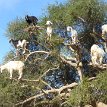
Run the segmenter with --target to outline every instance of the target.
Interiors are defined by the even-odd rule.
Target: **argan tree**
[[[14,53],[16,50],[13,46],[13,53],[10,53],[5,57],[4,61],[9,61],[13,55],[14,60],[20,60],[24,61],[25,65],[24,73],[22,80],[18,81],[16,80],[17,74],[14,74],[13,80],[7,81],[8,74],[0,75],[3,82],[0,82],[1,91],[0,98],[0,105],[4,107],[14,106],[19,107],[61,107],[66,106],[67,103],[70,106],[80,106],[81,103],[85,104],[87,103],[91,104],[90,101],[93,101],[91,93],[94,90],[89,79],[90,75],[87,76],[86,83],[80,81],[80,74],[84,74],[84,73],[88,74],[87,71],[93,71],[89,73],[93,73],[95,71],[99,71],[99,68],[95,68],[92,66],[88,65],[89,59],[83,60],[85,55],[81,54],[83,52],[81,47],[77,46],[71,46],[74,50],[74,52],[71,51],[65,41],[71,41],[67,33],[66,28],[68,26],[72,26],[78,31],[79,39],[81,46],[86,50],[89,56],[89,50],[93,43],[98,39],[97,36],[100,36],[96,29],[97,24],[101,25],[106,22],[106,3],[100,0],[69,0],[62,4],[56,3],[48,6],[47,11],[41,19],[37,26],[28,26],[23,18],[19,18],[9,23],[7,28],[6,35],[9,39],[26,39],[29,43],[29,47],[26,53],[16,57]],[[46,41],[46,28],[45,24],[47,20],[52,21],[53,25],[53,33],[51,41]],[[77,64],[77,54],[82,64]],[[31,39],[31,31],[33,34],[34,39]],[[93,83],[97,88],[97,82]],[[106,68],[100,68],[101,71]],[[75,94],[79,94],[78,98]],[[71,97],[69,96],[71,91]],[[105,101],[105,95],[103,101]],[[101,89],[98,87],[99,91]],[[95,29],[95,32],[92,30]],[[35,40],[35,36],[36,38],[36,43]],[[106,84],[105,79],[104,82]],[[88,96],[86,96],[86,92]],[[3,100],[1,99],[6,98]]]

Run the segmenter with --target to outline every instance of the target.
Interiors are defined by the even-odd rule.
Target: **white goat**
[[[97,104],[96,102],[97,107],[107,107],[107,104],[106,104],[102,102],[98,102]]]
[[[17,48],[21,48],[25,51],[22,52],[25,53],[28,41],[27,43],[27,40],[23,39],[22,41],[20,40],[18,41]]]
[[[103,43],[106,53],[107,51],[107,24],[102,25],[102,29],[101,27],[102,31],[102,38],[106,41]]]
[[[103,61],[103,57],[104,58],[106,54],[102,48],[95,44],[93,46],[92,44],[91,51],[91,56],[92,64],[94,65],[98,65],[98,64],[102,65]]]
[[[47,36],[47,40],[51,40],[52,32],[53,31],[52,27],[53,23],[51,21],[47,21],[46,23],[47,27],[47,31],[46,31],[48,38]]]
[[[75,44],[78,42],[78,36],[77,31],[70,26],[68,26],[67,29],[68,32],[71,32],[71,35],[72,43]]]
[[[107,24],[102,25],[102,29],[101,27],[102,31],[102,35],[105,35],[107,32]]]
[[[12,75],[14,70],[17,70],[19,74],[18,80],[19,79],[23,78],[22,77],[24,67],[24,63],[21,61],[11,61],[7,63],[1,66],[0,65],[1,72],[2,74],[3,70],[7,70],[10,74],[10,79],[12,79]]]

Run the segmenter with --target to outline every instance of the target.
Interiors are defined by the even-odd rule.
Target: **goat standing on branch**
[[[70,26],[68,26],[67,29],[67,31],[71,33],[72,44],[74,44],[78,43],[78,36],[77,31]]]
[[[92,64],[95,65],[100,65],[98,64],[102,65],[104,57],[106,56],[106,54],[102,48],[95,44],[93,46],[92,44],[91,51],[91,56]]]
[[[104,45],[105,50],[107,53],[107,24],[102,25],[102,29],[101,27],[102,31],[102,37],[105,41],[103,45]]]
[[[46,23],[47,27],[47,31],[46,31],[48,38],[47,36],[47,40],[51,40],[52,32],[53,31],[52,27],[53,23],[51,21],[47,21]]]
[[[30,25],[33,24],[35,27],[37,25],[38,19],[34,16],[30,16],[26,15],[25,18],[26,22]]]
[[[11,43],[12,43],[16,49],[16,57],[19,53],[19,49],[22,48],[23,50],[23,55],[27,49],[27,45],[28,43],[25,39],[21,40],[16,40],[12,39],[8,42]]]
[[[22,78],[23,71],[24,67],[24,63],[21,61],[11,61],[7,63],[1,66],[0,65],[1,72],[2,74],[3,70],[7,70],[10,74],[10,79],[12,79],[12,75],[14,70],[18,71],[19,75],[18,80]]]

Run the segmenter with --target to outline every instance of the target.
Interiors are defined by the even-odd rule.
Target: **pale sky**
[[[9,40],[5,37],[5,33],[8,23],[15,19],[17,18],[15,17],[22,17],[22,18],[27,14],[36,16],[38,18],[42,15],[49,4],[57,3],[55,2],[57,1],[62,3],[66,1],[67,0],[0,0],[0,63],[2,62],[3,58],[9,50],[13,49],[12,48],[8,41]]]

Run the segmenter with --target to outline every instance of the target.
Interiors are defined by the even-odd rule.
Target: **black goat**
[[[32,24],[35,26],[37,23],[38,19],[34,16],[30,16],[26,15],[25,18],[26,21],[29,25]]]

